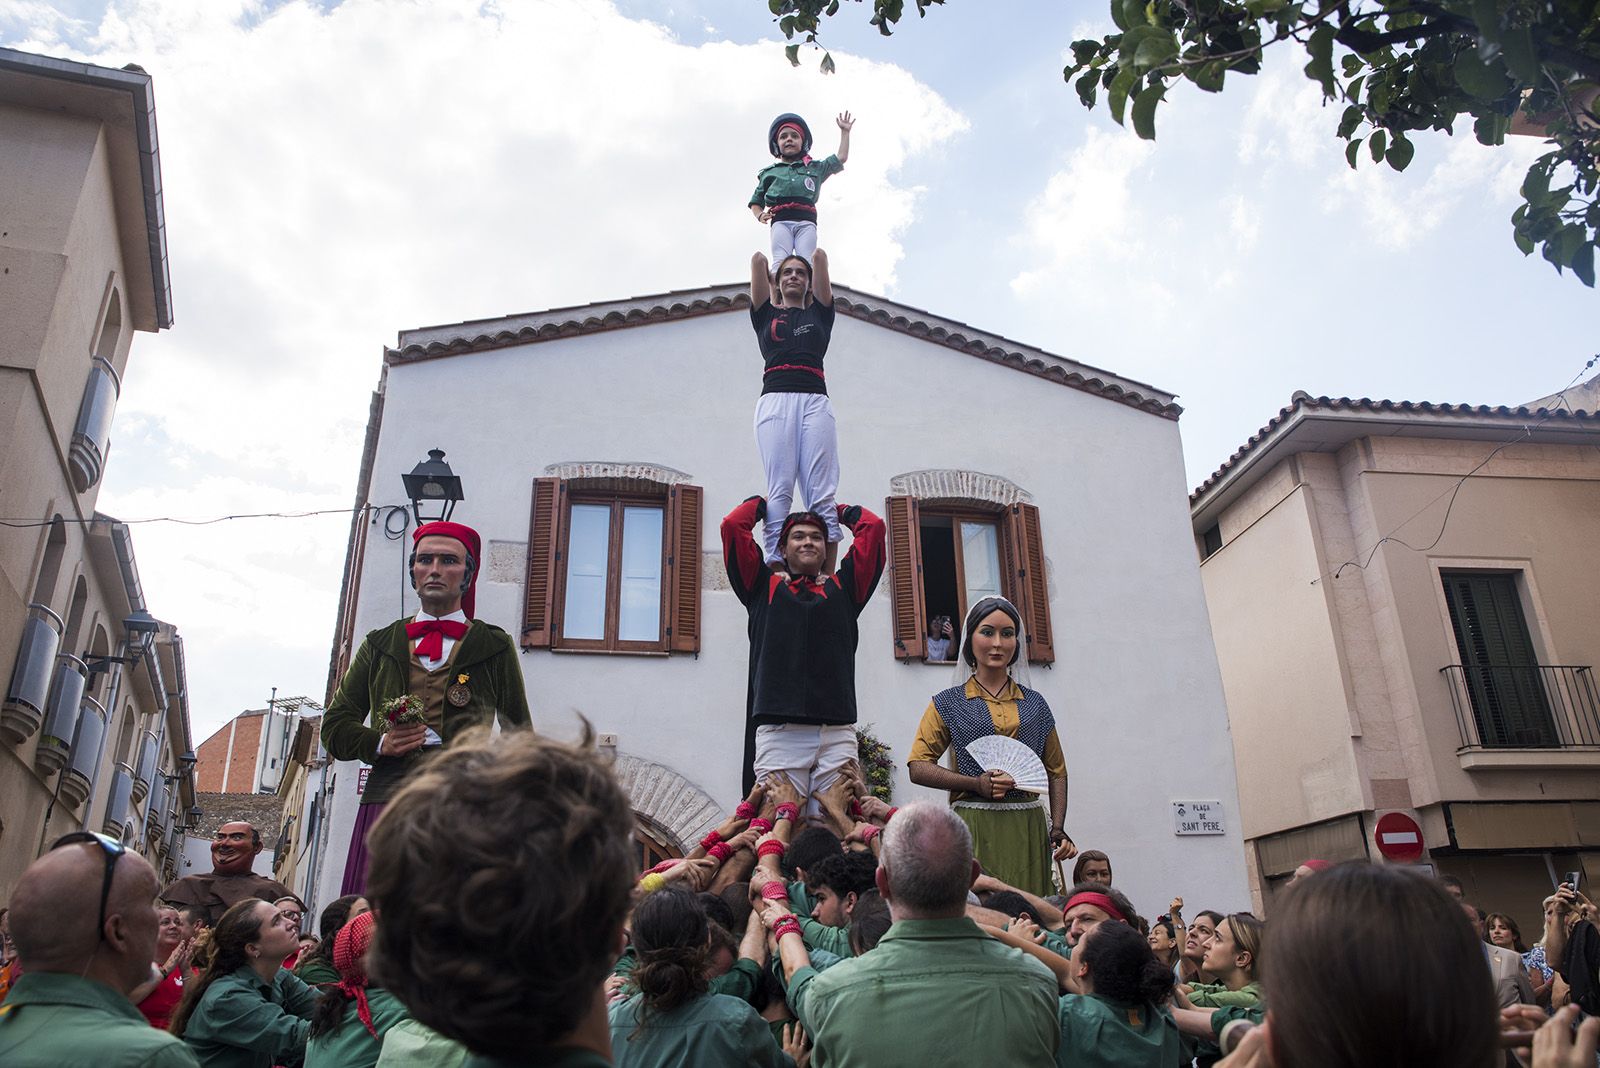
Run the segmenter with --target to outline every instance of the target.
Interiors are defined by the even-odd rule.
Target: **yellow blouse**
[[[967,698],[982,697],[987,705],[996,734],[1015,739],[1020,726],[1019,705],[1022,694],[1015,682],[1009,681],[997,699],[991,697],[979,687],[975,678],[968,678],[965,689]],[[938,762],[950,747],[950,736],[947,726],[931,701],[921,720],[907,760]],[[1047,773],[1052,778],[1066,777],[1067,771],[1057,731],[1053,726],[1047,737],[1041,759]],[[958,801],[978,796],[967,792],[955,792],[952,797]]]

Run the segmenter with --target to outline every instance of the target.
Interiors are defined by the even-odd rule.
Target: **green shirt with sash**
[[[289,970],[278,968],[272,980],[264,980],[248,965],[215,979],[206,990],[186,1024],[183,1037],[204,1068],[271,1068],[275,1065],[298,1063],[303,1056],[316,994]]]
[[[665,1068],[682,1065],[711,1068],[793,1068],[794,1062],[775,1042],[770,1027],[745,1001],[726,995],[708,994],[693,998],[667,1013],[648,1015],[643,1029],[639,1025],[644,1002],[641,994],[614,1004],[609,1009],[614,1063],[619,1068]]]
[[[154,1028],[124,995],[99,982],[76,975],[34,972],[25,973],[10,991],[0,1011],[0,1063],[9,1068],[196,1068],[196,1057],[178,1038]]]
[[[1179,1068],[1182,1045],[1178,1029],[1170,1014],[1150,1004],[1127,1004],[1092,995],[1066,994],[1060,998],[1058,1015],[1062,1041],[1056,1056],[1056,1065],[1064,1068]]]
[[[340,1023],[332,1030],[308,1039],[303,1068],[375,1068],[386,1038],[392,1028],[409,1018],[407,1007],[388,991],[370,986],[366,992],[376,1037],[369,1031],[360,1019],[356,1003],[352,1000],[347,1001]]]

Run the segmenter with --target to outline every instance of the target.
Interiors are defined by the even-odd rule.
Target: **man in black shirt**
[[[755,413],[755,432],[767,479],[767,512],[771,520],[763,528],[764,559],[776,569],[782,566],[783,554],[778,531],[791,508],[796,480],[800,483],[806,508],[823,520],[828,549],[823,571],[832,574],[837,544],[842,538],[835,499],[839,478],[836,425],[824,378],[824,362],[835,317],[826,253],[818,249],[814,265],[795,255],[778,264],[777,282],[780,305],[773,305],[766,256],[756,253],[751,264],[751,319],[764,361],[763,388]]]

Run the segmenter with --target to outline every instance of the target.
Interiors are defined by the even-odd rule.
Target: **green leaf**
[[[1124,6],[1121,0],[1110,0],[1110,13],[1115,24],[1119,30],[1126,32],[1132,27],[1127,20],[1124,13]]]
[[[1332,52],[1335,30],[1332,25],[1325,23],[1317,27],[1306,46],[1311,59],[1304,69],[1307,76],[1322,85],[1325,98],[1332,98],[1335,94],[1335,84],[1332,63]]]
[[[1130,68],[1124,68],[1117,73],[1109,88],[1107,100],[1109,110],[1115,121],[1121,126],[1124,122],[1124,114],[1128,96],[1139,79]]]
[[[840,0],[832,0],[827,9],[826,10],[826,16],[831,17],[837,14],[840,6]]]
[[[1347,161],[1351,169],[1357,169],[1357,158],[1358,152],[1363,142],[1363,138],[1355,138],[1347,145],[1346,154]]]
[[[1551,198],[1549,187],[1551,175],[1550,169],[1544,166],[1542,158],[1530,167],[1520,191],[1529,204],[1536,208],[1544,206]]]
[[[769,0],[769,10],[774,16],[778,16],[783,13],[785,6],[785,0]]]
[[[1165,85],[1155,84],[1144,89],[1135,97],[1132,109],[1132,118],[1136,134],[1142,139],[1155,140],[1154,114],[1157,105],[1164,97]]]
[[[1457,55],[1453,66],[1456,83],[1468,94],[1480,100],[1495,100],[1506,93],[1510,84],[1499,61],[1489,64],[1482,61],[1473,49],[1462,49]]]
[[[1357,74],[1365,67],[1365,62],[1359,55],[1348,53],[1341,57],[1341,72],[1348,78]]]
[[[1101,42],[1087,39],[1073,41],[1071,47],[1075,65],[1081,66],[1089,64],[1100,53]]]
[[[1187,70],[1187,74],[1197,87],[1204,91],[1216,93],[1222,91],[1227,68],[1226,61],[1217,60]]]
[[[1414,144],[1402,133],[1396,133],[1385,154],[1385,160],[1395,171],[1403,171],[1410,163],[1414,154]]]
[[[1287,4],[1287,0],[1246,0],[1246,9],[1252,17],[1259,19],[1282,10]]]
[[[820,70],[824,75],[835,73],[836,69],[835,61],[832,60],[831,53],[825,52],[820,64]]]
[[[785,47],[785,54],[791,65],[797,67],[799,66],[798,53],[800,45],[796,44],[792,44]]]
[[[1587,231],[1581,224],[1569,224],[1563,227],[1555,241],[1558,247],[1559,265],[1572,267],[1581,248],[1589,247]]]
[[[1541,66],[1532,38],[1531,31],[1528,26],[1506,31],[1501,41],[1502,53],[1506,68],[1522,85],[1534,85],[1540,81]]]
[[[1080,99],[1086,108],[1092,109],[1095,103],[1098,85],[1098,72],[1091,70],[1080,76],[1074,85]]]
[[[1474,131],[1478,141],[1485,145],[1497,146],[1503,144],[1510,125],[1510,118],[1491,113],[1479,117],[1474,124]]]
[[[1358,126],[1365,114],[1364,109],[1357,105],[1349,105],[1344,111],[1335,135],[1343,139],[1348,139]]]
[[[1136,73],[1143,73],[1153,68],[1163,65],[1177,56],[1179,52],[1179,46],[1175,35],[1171,32],[1149,27],[1150,33],[1141,39],[1133,59],[1133,65]]]
[[[1381,162],[1384,157],[1387,135],[1383,129],[1378,129],[1371,136],[1369,140],[1369,150],[1373,162]]]
[[[1150,25],[1146,10],[1146,0],[1122,0],[1123,15],[1127,28]]]
[[[1572,258],[1571,267],[1577,277],[1587,286],[1591,288],[1595,286],[1595,280],[1594,244],[1586,240],[1578,249]]]

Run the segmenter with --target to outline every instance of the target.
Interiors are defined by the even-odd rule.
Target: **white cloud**
[[[1329,156],[1333,149],[1333,134],[1343,109],[1332,105],[1325,106],[1320,85],[1309,80],[1297,64],[1279,62],[1270,64],[1259,76],[1239,133],[1238,156],[1241,163],[1265,166],[1284,161],[1298,167],[1308,167]]]
[[[177,325],[163,335],[136,338],[115,431],[118,447],[100,507],[121,516],[199,515],[349,506],[370,391],[378,379],[381,349],[400,329],[739,279],[767,236],[745,210],[773,114],[795,109],[808,117],[821,155],[836,146],[835,113],[848,108],[858,117],[848,169],[828,182],[821,200],[821,236],[843,283],[890,292],[920,191],[896,180],[902,165],[958,136],[966,120],[902,68],[852,57],[831,77],[788,67],[772,43],[682,45],[662,26],[625,19],[611,3],[577,0],[525,3],[353,0],[329,7],[306,0],[270,5],[250,0],[129,0],[106,11],[78,54],[113,68],[135,61],[154,75]],[[199,736],[273,687],[321,696],[348,519],[242,522],[203,528],[140,525],[134,534],[151,609],[185,631]],[[4,0],[0,13],[35,30],[52,25],[33,5]]]

